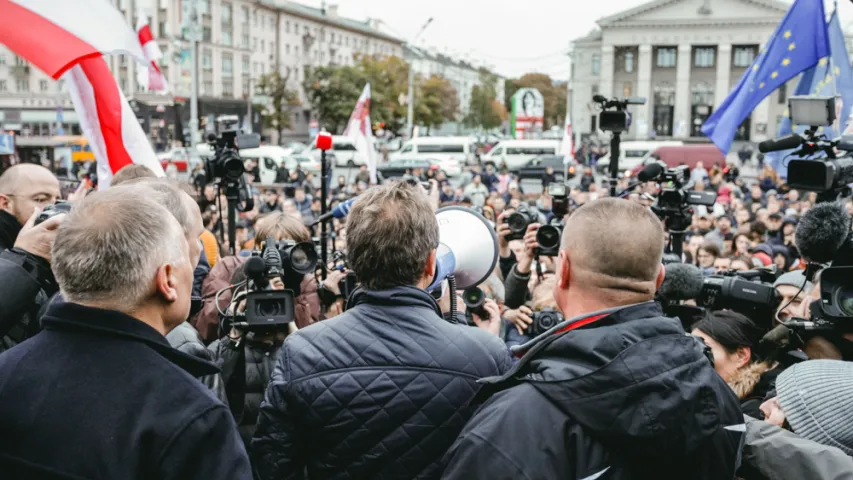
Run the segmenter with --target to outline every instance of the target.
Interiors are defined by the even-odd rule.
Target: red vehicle
[[[686,165],[692,170],[700,160],[706,169],[716,165],[723,167],[726,165],[726,159],[724,154],[713,144],[688,144],[690,145],[672,146],[663,146],[656,149],[650,154],[637,166],[631,170],[630,175],[635,176],[648,164],[654,162],[663,162],[669,168],[673,168],[682,165]]]

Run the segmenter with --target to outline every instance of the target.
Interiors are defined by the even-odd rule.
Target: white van
[[[633,170],[636,166],[640,165],[647,156],[658,148],[665,146],[680,146],[684,143],[680,141],[623,141],[620,145],[619,169],[622,173],[627,170]],[[600,173],[609,173],[610,159],[609,153],[597,160],[596,167]]]
[[[290,171],[294,170],[296,166],[296,162],[292,156],[288,155],[288,150],[279,146],[261,146],[257,148],[240,150],[240,156],[244,159],[251,159],[256,161],[258,165],[260,178],[256,180],[263,184],[270,184],[275,183],[278,168],[283,164]]]
[[[503,140],[498,143],[486,154],[481,157],[481,164],[493,163],[498,169],[504,163],[509,170],[514,172],[519,170],[535,157],[543,155],[555,155],[559,152],[560,140]]]
[[[356,150],[356,148],[350,137],[334,135],[332,138],[332,151],[335,156],[335,167],[353,167],[367,164],[365,160]],[[311,149],[305,152],[319,162],[321,161],[321,150],[316,148],[316,139],[312,139],[311,144]]]
[[[462,136],[456,137],[417,137],[405,143],[400,151],[390,156],[390,159],[406,158],[427,159],[434,159],[441,163],[441,168],[450,176],[460,175],[462,166],[476,163],[476,155],[477,147],[473,138]]]

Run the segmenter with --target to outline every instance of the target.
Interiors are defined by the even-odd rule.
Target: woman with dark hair
[[[762,418],[759,408],[779,372],[776,368],[777,364],[764,361],[757,349],[764,332],[748,318],[738,313],[728,310],[708,312],[705,317],[694,324],[691,334],[700,337],[713,352],[715,369],[739,397],[744,413],[758,419]]]

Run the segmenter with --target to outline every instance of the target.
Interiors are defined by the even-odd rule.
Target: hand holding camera
[[[499,254],[501,258],[509,258],[511,254],[509,243],[510,239],[508,238],[513,234],[509,224],[507,223],[507,219],[513,213],[510,211],[505,211],[499,215],[497,219],[496,233],[498,238]]]
[[[19,233],[16,239],[14,246],[31,254],[42,258],[49,262],[51,261],[51,250],[59,227],[65,216],[64,212],[57,213],[52,215],[48,213],[49,207],[42,211],[35,211]]]
[[[474,323],[480,328],[496,336],[500,336],[501,316],[499,307],[495,301],[491,299],[486,299],[483,304],[484,316],[482,317],[476,313],[472,312],[471,317]]]
[[[514,325],[520,335],[524,335],[533,322],[532,316],[533,312],[528,306],[521,306],[520,308],[511,310],[504,311],[504,318]]]
[[[536,254],[536,251],[539,246],[539,243],[537,239],[537,232],[540,227],[540,223],[533,223],[528,225],[525,233],[523,237],[524,249],[524,253],[523,258],[518,259],[517,269],[519,274],[525,275],[530,274],[532,262]]]

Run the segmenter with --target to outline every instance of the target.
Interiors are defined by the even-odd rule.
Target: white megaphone
[[[435,289],[450,275],[454,276],[457,290],[461,290],[480,284],[489,277],[497,265],[499,253],[496,233],[488,220],[479,213],[465,207],[451,206],[437,210],[436,217],[439,228],[439,245],[436,251],[436,273],[428,291]]]

